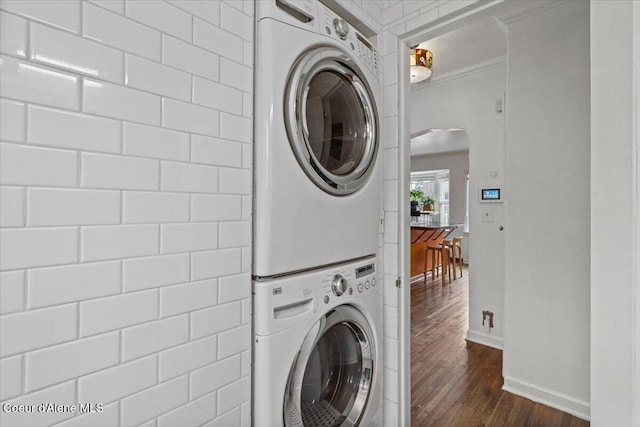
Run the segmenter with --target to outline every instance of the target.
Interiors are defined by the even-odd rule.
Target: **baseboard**
[[[503,390],[527,398],[531,400],[562,411],[570,414],[590,422],[590,403],[547,389],[537,386],[506,376],[505,375],[504,380]]]
[[[487,334],[479,333],[468,330],[466,336],[466,340],[483,345],[495,348],[503,351],[503,339],[501,338],[491,336]]]

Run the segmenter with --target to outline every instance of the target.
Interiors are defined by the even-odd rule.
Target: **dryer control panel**
[[[325,6],[319,3],[318,6],[320,31],[343,43],[348,50],[352,52],[371,70],[377,73],[378,69],[378,62],[377,51],[373,44],[357,31],[343,18]]]

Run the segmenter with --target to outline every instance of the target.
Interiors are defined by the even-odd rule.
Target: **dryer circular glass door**
[[[344,304],[332,310],[316,323],[307,336],[292,366],[288,379],[284,402],[284,423],[286,427],[319,426],[358,426],[366,407],[373,380],[375,356],[372,330],[363,314],[353,307]]]
[[[311,50],[299,57],[289,77],[284,107],[287,132],[293,151],[299,163],[307,175],[318,187],[333,195],[346,195],[354,192],[364,185],[373,168],[378,148],[378,123],[376,107],[371,90],[362,72],[350,56],[343,51],[333,47],[320,47]]]

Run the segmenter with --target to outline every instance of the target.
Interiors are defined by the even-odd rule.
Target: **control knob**
[[[344,40],[346,39],[349,32],[349,25],[346,20],[345,20],[341,18],[335,18],[333,21],[334,29],[335,27],[336,33],[340,39]]]
[[[336,296],[340,296],[345,292],[347,291],[348,287],[348,283],[346,279],[341,275],[340,274],[336,274],[332,279],[331,284],[331,288],[333,292]]]

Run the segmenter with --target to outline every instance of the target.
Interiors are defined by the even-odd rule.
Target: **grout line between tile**
[[[27,394],[26,393],[26,389],[27,371],[26,358],[26,354],[22,354],[24,355],[21,355],[21,395]]]
[[[80,328],[81,330],[81,307],[80,302],[75,302],[76,308],[76,340],[81,338],[80,333],[81,333]]]
[[[23,143],[28,144],[29,142],[29,121],[30,123],[29,114],[29,105],[31,105],[25,102],[23,105],[24,122],[23,127]]]
[[[124,259],[120,259],[122,260],[119,260],[120,270],[120,294],[124,294],[125,293],[124,284]]]
[[[22,202],[23,214],[22,212],[23,220],[23,227],[26,228],[29,226],[28,219],[28,208],[29,210],[28,201],[28,192],[30,191],[30,187],[22,187]]]
[[[76,263],[78,264],[82,262],[82,233],[83,229],[80,225],[76,227],[77,233],[77,254]]]
[[[160,320],[161,318],[161,302],[162,296],[161,289],[159,286],[157,289],[157,311],[156,320]]]
[[[118,331],[119,339],[119,365],[123,364],[124,362],[124,338],[122,329]]]
[[[31,58],[31,53],[32,49],[31,42],[31,27],[32,23],[31,20],[27,19],[26,30],[26,36],[25,41],[26,39],[25,50],[25,60],[30,60]]]

